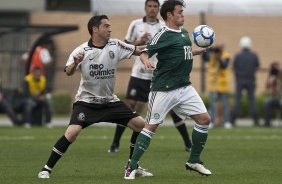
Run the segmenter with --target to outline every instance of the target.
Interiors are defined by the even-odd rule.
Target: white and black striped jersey
[[[130,58],[135,50],[135,46],[116,39],[109,39],[108,43],[102,48],[98,48],[93,45],[91,40],[82,44],[75,49],[70,55],[66,65],[67,66],[71,65],[74,61],[73,56],[80,52],[84,52],[84,58],[80,64],[76,67],[81,70],[81,79],[79,87],[77,93],[75,97],[75,101],[83,101],[89,103],[95,103],[114,102],[120,100],[113,94],[115,83],[115,76],[117,65],[121,60],[126,58]]]
[[[159,21],[159,20],[153,23],[149,22],[147,22],[145,17],[141,19],[137,19],[131,22],[126,35],[125,40],[128,43],[132,43],[141,39],[141,38],[146,32],[151,34],[151,39],[148,40],[150,41],[157,32],[165,26],[165,24],[163,21]],[[153,75],[153,71],[151,70],[145,70],[139,56],[138,57],[136,56],[135,62],[133,66],[131,76],[138,78],[147,80],[151,80]],[[156,54],[149,59],[156,62],[157,62]]]

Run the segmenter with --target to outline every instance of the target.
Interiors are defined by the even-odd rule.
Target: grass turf
[[[83,130],[76,141],[61,159],[55,167],[49,180],[41,180],[37,179],[38,172],[45,163],[55,142],[64,132],[64,127],[50,129],[44,128],[33,128],[31,129],[0,127],[0,148],[1,152],[0,157],[0,184],[13,184],[17,183],[26,184],[42,183],[75,184],[81,183],[84,184],[115,184],[128,183],[143,184],[141,183],[168,184],[174,183],[180,184],[184,183],[201,184],[239,184],[270,184],[281,183],[282,175],[281,176],[282,150],[282,128],[236,128],[229,130],[219,128],[209,129],[209,138],[201,158],[204,162],[207,168],[213,172],[212,176],[206,177],[194,172],[186,171],[184,165],[189,155],[184,149],[183,141],[175,128],[171,127],[160,127],[157,132],[152,141],[148,151],[143,155],[140,165],[152,172],[156,176],[148,178],[137,178],[133,181],[125,181],[123,178],[124,170],[128,157],[128,143],[131,133],[128,128],[121,140],[120,152],[108,154],[107,151],[111,143],[114,131],[113,127],[91,127]],[[188,127],[190,134],[192,127]]]

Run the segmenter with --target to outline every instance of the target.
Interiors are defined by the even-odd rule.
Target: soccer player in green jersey
[[[211,175],[210,171],[204,167],[200,157],[206,142],[208,134],[208,128],[211,120],[206,108],[201,98],[191,84],[189,79],[189,75],[192,69],[193,61],[193,56],[201,54],[207,50],[202,48],[196,50],[192,50],[192,44],[187,31],[182,28],[184,22],[183,7],[185,6],[181,0],[166,0],[161,7],[160,13],[166,24],[166,26],[157,33],[142,53],[140,57],[146,69],[154,69],[151,91],[150,90],[148,109],[145,126],[137,138],[136,143],[131,160],[126,169],[124,179],[135,179],[136,170],[138,166],[138,162],[145,151],[149,146],[150,142],[158,127],[163,121],[167,113],[172,110],[179,116],[183,118],[190,117],[196,122],[192,133],[192,148],[190,156],[185,165],[187,169],[194,171],[206,176]],[[149,58],[157,53],[158,62],[156,66]]]

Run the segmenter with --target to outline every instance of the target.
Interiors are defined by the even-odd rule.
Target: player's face
[[[109,39],[111,36],[111,26],[108,19],[103,19],[102,21],[101,19],[101,23],[100,25],[97,34],[98,32],[99,37],[105,40],[109,40]]]
[[[175,8],[173,12],[173,22],[176,26],[180,27],[184,25],[184,18],[183,11],[183,7],[179,5],[175,6]]]
[[[157,3],[153,1],[148,1],[145,7],[145,12],[147,17],[152,18],[156,18],[159,12],[159,7],[158,3]]]

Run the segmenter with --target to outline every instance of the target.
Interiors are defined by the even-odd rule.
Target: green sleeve
[[[160,50],[164,49],[170,45],[170,39],[167,39],[170,37],[167,37],[167,33],[166,32],[162,33],[161,34],[161,30],[160,32],[156,34],[153,38],[147,45],[145,49],[145,50],[148,54],[150,58],[151,57],[155,54],[159,52]]]

